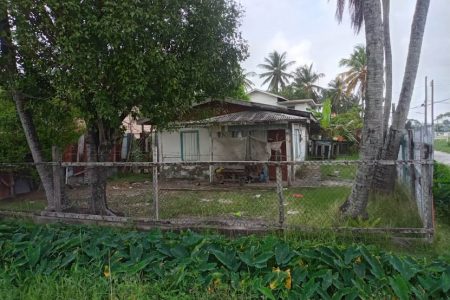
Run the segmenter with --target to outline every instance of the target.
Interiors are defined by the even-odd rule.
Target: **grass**
[[[113,183],[118,183],[131,182],[129,183],[140,182],[151,181],[152,179],[152,174],[148,173],[143,173],[123,172],[118,172],[113,176],[109,178],[109,182],[115,184]]]
[[[2,300],[13,300],[18,299],[25,300],[48,299],[98,300],[105,299],[199,299],[241,299],[245,297],[246,291],[244,290],[237,292],[225,287],[208,292],[206,289],[197,285],[193,286],[189,289],[181,289],[174,287],[174,282],[170,280],[147,281],[142,279],[140,275],[129,276],[120,280],[113,278],[109,280],[97,272],[83,268],[73,268],[72,270],[64,271],[58,271],[48,275],[21,276],[20,280],[12,280],[11,275],[7,274],[6,270],[0,271],[0,295]]]
[[[350,186],[323,186],[321,187],[292,187],[284,189],[284,198],[285,224],[295,226],[302,226],[320,228],[328,228],[336,226],[369,227],[420,227],[420,222],[414,202],[410,201],[405,193],[400,190],[389,196],[373,196],[368,206],[369,220],[350,223],[339,219],[339,207],[346,200],[350,193]],[[259,190],[240,188],[225,190],[181,190],[159,190],[160,215],[161,219],[198,219],[205,218],[245,225],[246,222],[277,224],[279,216],[279,199],[273,187]],[[108,204],[112,209],[133,217],[149,217],[153,216],[152,206],[151,185],[142,183],[126,184],[114,182],[110,184],[110,189],[108,193]],[[47,204],[42,200],[24,198],[15,200],[0,201],[0,210],[9,210],[30,212],[43,210]],[[82,207],[86,205],[89,193],[78,193],[79,198],[75,204]]]
[[[18,199],[8,199],[0,200],[0,210],[7,210],[25,212],[33,212],[43,210],[47,205],[46,201],[42,199],[41,199],[16,198]]]
[[[357,165],[357,164],[342,165],[334,164],[327,165],[323,163],[320,167],[321,178],[323,179],[338,180],[343,180],[350,181],[354,179],[356,175]]]
[[[434,142],[434,144],[435,150],[444,152],[449,153],[450,153],[450,142],[446,142],[448,141],[445,139],[436,139]]]

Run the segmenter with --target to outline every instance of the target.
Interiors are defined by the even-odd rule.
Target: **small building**
[[[171,130],[159,130],[155,127],[154,136],[157,150],[154,154],[154,160],[161,162],[229,161],[305,161],[308,151],[308,140],[312,129],[318,131],[319,126],[315,118],[310,112],[292,109],[279,105],[272,105],[285,100],[275,94],[265,93],[250,93],[251,101],[233,100],[210,100],[194,105],[191,110],[188,117],[172,124]],[[214,169],[199,166],[188,169],[168,168],[164,170],[168,177],[190,178],[195,177],[205,177],[213,181]],[[296,168],[284,166],[282,170],[283,180],[292,180]],[[275,167],[271,166],[268,169],[268,176],[270,180],[275,180]],[[150,120],[142,119],[140,124],[148,124]]]

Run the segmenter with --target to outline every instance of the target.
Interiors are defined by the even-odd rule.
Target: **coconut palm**
[[[341,65],[348,66],[349,70],[344,73],[344,82],[351,86],[355,82],[360,82],[362,91],[360,95],[364,96],[366,102],[366,106],[364,110],[364,121],[362,135],[363,145],[360,156],[361,159],[370,161],[377,159],[382,142],[383,100],[384,76],[384,56],[383,37],[382,7],[380,1],[366,0],[348,0],[350,11],[352,25],[357,32],[361,29],[364,21],[366,44],[368,49],[366,57],[362,46],[359,46],[350,58],[341,62]],[[373,181],[374,167],[369,164],[360,164],[358,168],[350,196],[347,200],[341,207],[343,214],[354,218],[361,217],[367,217],[367,213],[366,209],[369,197],[369,192]],[[345,0],[337,0],[337,18],[342,17]],[[361,83],[358,79],[362,79]]]
[[[328,88],[324,92],[324,97],[331,100],[332,108],[332,112],[337,113],[342,113],[348,111],[352,107],[358,103],[358,99],[352,95],[348,95],[346,91],[347,88],[344,81],[339,77],[335,78],[337,79],[331,81],[328,85]]]
[[[392,115],[392,120],[390,128],[386,135],[381,155],[381,159],[386,160],[393,160],[397,158],[402,138],[402,132],[405,128],[417,74],[426,22],[430,4],[430,0],[421,0],[416,2],[415,12],[412,20],[409,45],[404,75],[402,84],[401,91],[396,109]],[[374,186],[376,189],[387,191],[393,191],[395,182],[396,170],[394,166],[385,166],[379,168],[375,176],[376,180]]]
[[[281,54],[276,51],[272,51],[274,52],[269,53],[268,57],[264,58],[265,64],[260,64],[257,66],[267,71],[267,72],[260,74],[260,78],[265,78],[263,85],[269,82],[268,90],[275,92],[279,92],[280,88],[284,88],[292,76],[287,70],[291,66],[296,62],[292,61],[286,62],[286,51]]]
[[[347,70],[339,75],[346,86],[346,91],[347,95],[355,94],[361,99],[362,105],[365,97],[367,85],[367,62],[366,49],[364,45],[356,45],[353,51],[349,58],[340,59],[339,66],[347,68]]]
[[[318,80],[326,75],[322,73],[317,73],[313,71],[313,64],[308,65],[304,65],[297,68],[293,73],[294,80],[293,85],[294,87],[303,91],[307,98],[311,98],[315,100],[318,100],[323,89],[323,88],[317,85]]]
[[[243,74],[244,77],[243,82],[245,90],[249,91],[250,90],[252,89],[254,85],[253,81],[248,78],[251,77],[258,75],[254,72],[247,72]]]

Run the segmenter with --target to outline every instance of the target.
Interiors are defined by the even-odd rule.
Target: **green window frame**
[[[181,156],[181,160],[184,161],[199,161],[200,159],[200,150],[199,135],[199,131],[197,130],[191,130],[189,131],[184,131],[180,132],[180,138]]]

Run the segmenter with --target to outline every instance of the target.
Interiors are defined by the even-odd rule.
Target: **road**
[[[436,160],[438,162],[445,164],[450,165],[450,153],[447,153],[439,151],[434,151],[434,160]]]

